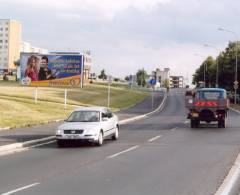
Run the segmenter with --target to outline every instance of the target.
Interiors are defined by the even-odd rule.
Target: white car
[[[104,107],[83,107],[74,110],[63,124],[59,126],[56,132],[56,137],[58,146],[63,146],[66,141],[85,141],[94,143],[100,147],[103,143],[104,139],[111,137],[113,140],[117,140],[119,136],[119,132],[118,117],[114,114],[108,109]]]

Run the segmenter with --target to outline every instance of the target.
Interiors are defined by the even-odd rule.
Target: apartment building
[[[184,86],[184,77],[182,76],[170,76],[170,87],[173,88],[183,88]]]
[[[170,70],[169,68],[165,68],[162,70],[158,68],[157,67],[156,71],[152,71],[152,73],[151,77],[156,79],[157,84],[163,87],[164,87],[166,80],[169,80],[170,78]]]
[[[49,53],[47,49],[36,47],[32,46],[31,43],[23,41],[22,40],[20,48],[20,52],[29,53],[34,53],[43,54],[47,54]]]
[[[21,23],[17,21],[9,19],[0,19],[0,70],[3,71],[11,71],[15,69],[16,69],[14,62],[16,62],[20,57],[20,45],[22,41],[22,30]]]

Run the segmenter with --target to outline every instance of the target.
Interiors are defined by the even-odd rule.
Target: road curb
[[[235,161],[227,176],[224,180],[220,187],[218,189],[216,193],[214,194],[217,195],[227,195],[231,194],[232,189],[233,189],[236,182],[239,178],[240,174],[240,153],[239,153],[236,160]]]
[[[11,129],[11,127],[3,127],[5,128],[0,128],[0,131],[7,130]]]
[[[49,137],[33,140],[28,141],[19,143],[9,144],[4,146],[0,146],[0,155],[3,155],[8,153],[15,152],[17,150],[30,147],[35,145],[43,143],[48,141],[52,141],[56,139],[56,137],[55,136],[51,136]]]
[[[162,110],[166,102],[167,96],[166,92],[165,94],[164,92],[164,97],[161,103],[158,108],[153,111],[146,114],[140,115],[135,117],[129,118],[131,119],[126,119],[119,121],[120,126],[121,124],[125,124],[130,122],[142,119],[157,112]]]
[[[37,145],[45,142],[57,140],[55,136],[51,136],[49,137],[44,138],[33,140],[32,140],[24,142],[17,143],[5,145],[6,146],[0,146],[0,155],[9,154],[7,153],[12,153],[18,150],[30,147],[32,147],[35,145]],[[167,98],[167,94],[165,93],[162,101],[158,108],[153,111],[146,114],[145,114],[130,118],[131,119],[126,119],[119,121],[119,124],[126,124],[126,123],[134,121],[139,120],[157,112],[162,110],[165,104]],[[60,119],[52,121],[53,122],[57,122],[61,121],[61,119]],[[6,130],[5,128],[4,130]]]
[[[239,114],[240,114],[240,111],[231,107],[229,109]]]

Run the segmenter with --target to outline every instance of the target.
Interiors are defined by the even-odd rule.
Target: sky
[[[98,73],[104,68],[107,74],[111,74],[115,77],[124,77],[130,74],[134,74],[140,69],[144,68],[148,73],[157,68],[170,68],[172,75],[179,75],[188,76],[190,81],[195,70],[208,55],[216,56],[219,51],[224,49],[229,41],[232,41],[237,39],[233,34],[217,30],[221,27],[240,33],[239,11],[240,1],[236,0],[126,0],[58,0],[43,0],[39,1],[27,0],[0,0],[0,18],[10,18],[20,21],[22,25],[23,40],[29,42],[34,46],[48,49],[50,51],[76,51],[91,50],[93,62],[92,71]],[[208,44],[214,47],[204,47],[204,44]]]

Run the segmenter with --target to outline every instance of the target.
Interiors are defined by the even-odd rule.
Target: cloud
[[[31,42],[35,45],[53,50],[68,51],[81,51],[88,48],[92,51],[94,64],[92,69],[97,72],[103,68],[108,72],[116,76],[122,76],[135,73],[138,69],[143,67],[150,72],[154,68],[158,68],[170,67],[173,74],[192,75],[194,71],[204,58],[195,56],[194,53],[199,53],[204,56],[213,55],[218,55],[214,49],[202,47],[204,43],[212,44],[221,49],[223,49],[227,42],[236,39],[230,34],[217,31],[218,27],[224,27],[240,33],[240,28],[238,19],[240,15],[238,8],[240,7],[240,2],[236,0],[180,0],[124,0],[120,1],[108,0],[73,0],[51,1],[43,0],[39,1],[21,0],[1,0],[0,12],[3,17],[8,18],[11,12],[11,17],[20,20],[23,24],[23,34],[24,40]]]
[[[113,18],[118,12],[126,9],[130,7],[135,7],[142,10],[146,10],[154,8],[154,6],[160,3],[168,3],[172,0],[123,0],[119,1],[109,0],[100,0],[102,1],[96,0],[60,0],[62,1],[56,0],[50,0],[52,1],[46,0],[37,1],[27,0],[12,0],[11,2],[12,4],[25,5],[31,6],[36,8],[49,9],[57,11],[67,12],[77,12],[82,11],[91,10],[94,12],[102,15],[102,17],[111,18]],[[1,0],[4,2],[10,2],[7,0]],[[73,16],[76,16],[76,14],[72,15]],[[69,13],[70,17],[71,15],[70,13]]]

